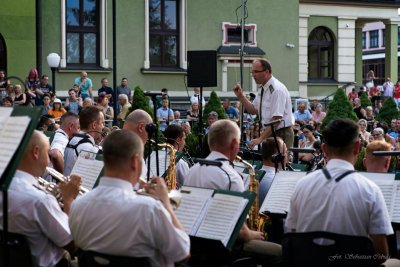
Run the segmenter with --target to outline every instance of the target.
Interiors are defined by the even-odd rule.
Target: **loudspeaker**
[[[217,87],[217,56],[216,51],[212,50],[207,50],[203,51],[187,51],[188,65],[187,75],[188,77],[188,87]]]

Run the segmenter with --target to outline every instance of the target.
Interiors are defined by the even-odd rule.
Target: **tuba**
[[[259,183],[256,178],[254,167],[248,162],[244,160],[240,157],[236,155],[236,159],[244,164],[248,169],[250,177],[249,190],[250,192],[254,192],[257,195],[255,200],[251,208],[250,207],[248,223],[250,229],[264,233],[266,240],[267,238],[267,234],[264,230],[265,226],[270,223],[270,219],[267,215],[259,213],[259,199],[258,195],[259,189]]]

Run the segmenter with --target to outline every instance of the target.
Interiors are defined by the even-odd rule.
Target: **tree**
[[[399,116],[399,111],[397,110],[397,106],[393,98],[391,96],[384,101],[383,105],[378,114],[377,119],[378,121],[385,122],[390,126],[391,124],[392,119],[397,119]]]
[[[349,119],[354,121],[358,121],[358,119],[356,115],[353,110],[353,108],[350,102],[349,102],[344,90],[340,88],[339,88],[334,96],[333,100],[332,101],[329,105],[327,111],[327,115],[323,121],[321,126],[321,130],[330,122],[333,120],[340,119]]]
[[[212,91],[210,95],[210,97],[204,108],[203,113],[203,122],[207,122],[208,114],[213,111],[217,112],[218,114],[218,119],[226,119],[227,117],[224,108],[222,107],[220,98],[218,96],[215,91]]]
[[[369,106],[372,106],[372,104],[366,93],[367,92],[363,92],[360,97],[361,105],[364,109]]]
[[[137,109],[141,109],[145,111],[153,118],[154,114],[154,113],[150,106],[149,101],[149,97],[145,96],[143,90],[138,86],[136,86],[135,90],[134,88],[134,93],[132,101],[132,105],[130,109],[129,108],[129,113]]]

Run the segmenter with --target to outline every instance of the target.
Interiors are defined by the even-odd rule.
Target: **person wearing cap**
[[[285,85],[273,76],[271,64],[265,59],[255,59],[252,65],[252,75],[255,82],[261,86],[260,91],[254,101],[250,102],[245,96],[241,87],[240,84],[236,84],[233,89],[235,94],[248,112],[252,114],[258,114],[260,121],[261,127],[265,127],[258,138],[251,140],[249,146],[253,147],[259,144],[267,138],[272,136],[272,132],[271,127],[275,127],[276,135],[282,138],[287,146],[292,148],[294,139],[293,125],[295,120],[292,111],[292,104],[289,92]],[[280,123],[274,123],[270,126],[263,126],[269,123],[275,121]]]
[[[50,115],[54,117],[55,118],[60,118],[63,114],[67,112],[62,106],[62,103],[60,99],[56,98],[53,103],[53,107],[48,111],[48,115]]]

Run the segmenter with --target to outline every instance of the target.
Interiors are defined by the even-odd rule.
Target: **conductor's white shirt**
[[[380,189],[375,183],[358,173],[352,173],[339,181],[335,181],[336,177],[348,170],[354,170],[354,166],[347,161],[336,159],[330,159],[326,167],[333,178],[327,179],[321,171],[315,171],[311,173],[299,180],[296,186],[290,202],[290,206],[285,225],[288,231],[294,229],[298,232],[324,231],[348,235],[364,236],[381,234],[390,235],[393,231],[384,198]]]
[[[209,160],[218,160],[222,162],[222,167],[215,166],[211,166],[201,165],[198,163],[191,167],[189,171],[188,175],[184,182],[184,185],[197,187],[228,190],[242,192],[244,191],[244,185],[242,177],[239,174],[231,165],[227,157],[221,153],[216,151],[212,151],[206,159]]]
[[[292,104],[290,95],[285,85],[275,78],[276,77],[271,76],[270,80],[264,85],[259,90],[257,95],[255,99],[252,104],[259,114],[261,94],[261,90],[264,90],[261,107],[262,111],[261,113],[262,121],[263,125],[271,121],[272,117],[279,116],[283,118],[284,122],[280,123],[277,129],[294,125],[294,117],[292,111]]]
[[[135,257],[149,257],[152,266],[174,266],[174,262],[182,260],[190,254],[190,241],[187,234],[173,225],[171,216],[160,201],[148,196],[139,195],[132,190],[132,184],[121,179],[106,177],[102,177],[98,187],[78,198],[74,201],[70,211],[69,220],[72,234],[76,245],[84,250],[90,250],[106,254]]]
[[[62,259],[64,252],[63,247],[70,243],[72,240],[68,223],[68,217],[61,209],[56,199],[51,195],[32,186],[37,185],[37,181],[31,174],[17,170],[8,190],[8,210],[9,232],[21,234],[27,237],[29,244],[34,265],[47,267],[54,266]],[[1,212],[1,222],[3,219],[3,212]],[[2,202],[2,197],[0,197],[0,202]]]

